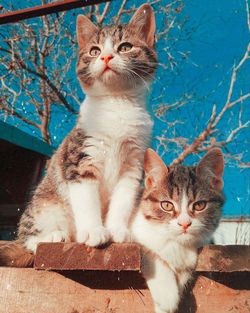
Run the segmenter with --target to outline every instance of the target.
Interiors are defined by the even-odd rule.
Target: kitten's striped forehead
[[[114,45],[118,44],[122,41],[131,41],[136,42],[139,46],[142,45],[148,45],[144,42],[143,44],[142,37],[141,39],[140,34],[133,29],[127,25],[118,25],[116,26],[106,26],[100,29],[90,40],[93,44],[98,44],[103,45],[106,39],[109,37],[111,38]]]
[[[93,43],[103,45],[105,42],[107,38],[111,38],[113,44],[119,43],[123,38],[125,33],[126,33],[126,25],[120,25],[116,26],[107,26],[99,30],[99,31],[91,40]]]
[[[125,26],[120,25],[116,27],[106,27],[100,30],[99,35],[99,43],[104,43],[107,37],[108,39],[108,37],[112,38],[113,43],[119,42],[122,40],[125,30]]]
[[[167,178],[167,185],[168,189],[169,197],[173,199],[177,202],[180,202],[184,195],[186,195],[189,199],[193,200],[196,197],[197,191],[196,185],[197,181],[197,177],[196,177],[194,168],[190,167],[182,166],[178,166],[172,167],[170,172]]]

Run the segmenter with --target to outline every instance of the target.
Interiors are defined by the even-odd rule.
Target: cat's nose
[[[103,56],[102,55],[101,60],[105,62],[104,63],[108,64],[111,59],[115,57],[111,54],[107,54],[109,55]]]
[[[178,222],[179,227],[180,226],[185,230],[186,230],[191,226],[192,222],[191,221],[187,221],[185,222]]]

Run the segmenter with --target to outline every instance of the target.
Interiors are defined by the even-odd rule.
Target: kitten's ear
[[[86,42],[90,40],[90,39],[94,34],[98,32],[98,29],[86,16],[82,15],[78,15],[77,18],[77,38],[78,44],[80,49],[84,46]]]
[[[153,187],[165,177],[168,175],[169,170],[167,166],[165,165],[163,161],[155,151],[149,148],[148,148],[145,153],[144,157],[144,161],[145,181],[145,189],[149,189]]]
[[[154,11],[153,13],[152,7],[148,4],[142,4],[137,10],[130,21],[128,25],[141,37],[143,38],[150,47],[153,47],[154,45],[155,22]]]
[[[222,178],[224,169],[224,160],[222,151],[218,148],[213,148],[202,158],[197,167],[196,172],[197,170],[197,175],[201,175],[204,178],[210,180],[215,189],[220,190],[218,191],[222,190],[223,186],[223,182]]]

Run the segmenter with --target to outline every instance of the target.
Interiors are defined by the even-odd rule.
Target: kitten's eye
[[[127,52],[131,50],[133,46],[132,44],[128,42],[123,42],[125,43],[120,44],[117,50],[119,51],[117,52]]]
[[[161,201],[161,209],[165,212],[170,212],[174,211],[174,204],[172,202],[168,201]]]
[[[196,211],[201,211],[205,209],[207,202],[203,200],[202,200],[195,202],[193,205],[193,210]]]
[[[101,52],[100,48],[96,47],[92,47],[90,50],[89,54],[94,57],[95,57],[99,56]]]

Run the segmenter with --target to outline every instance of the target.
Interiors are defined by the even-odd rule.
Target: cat
[[[145,107],[145,97],[157,66],[157,57],[154,47],[155,20],[153,10],[149,4],[144,4],[138,8],[128,24],[98,28],[85,16],[79,15],[77,19],[77,38],[79,49],[79,54],[76,73],[86,97],[81,107],[79,117],[76,126],[59,147],[52,158],[47,173],[35,191],[31,201],[21,218],[18,230],[16,246],[10,245],[0,251],[0,263],[8,263],[12,266],[24,266],[18,255],[23,258],[25,264],[29,264],[33,255],[24,254],[20,244],[34,254],[39,242],[47,242],[74,241],[92,246],[101,245],[109,241],[122,242],[130,239],[128,227],[129,219],[135,202],[142,178],[144,153],[150,142],[151,137],[152,121],[150,116]]]
[[[209,239],[219,224],[224,198],[222,190],[223,184],[222,178],[224,165],[223,154],[219,148],[213,148],[203,157],[197,166],[193,167],[178,165],[167,167],[156,153],[150,149],[146,150],[144,163],[145,177],[145,186],[138,209],[133,218],[130,226],[133,240],[143,246],[143,263],[142,272],[145,278],[155,304],[155,313],[171,313],[176,312],[183,290],[192,277],[192,272],[195,268],[197,259],[197,248]]]

